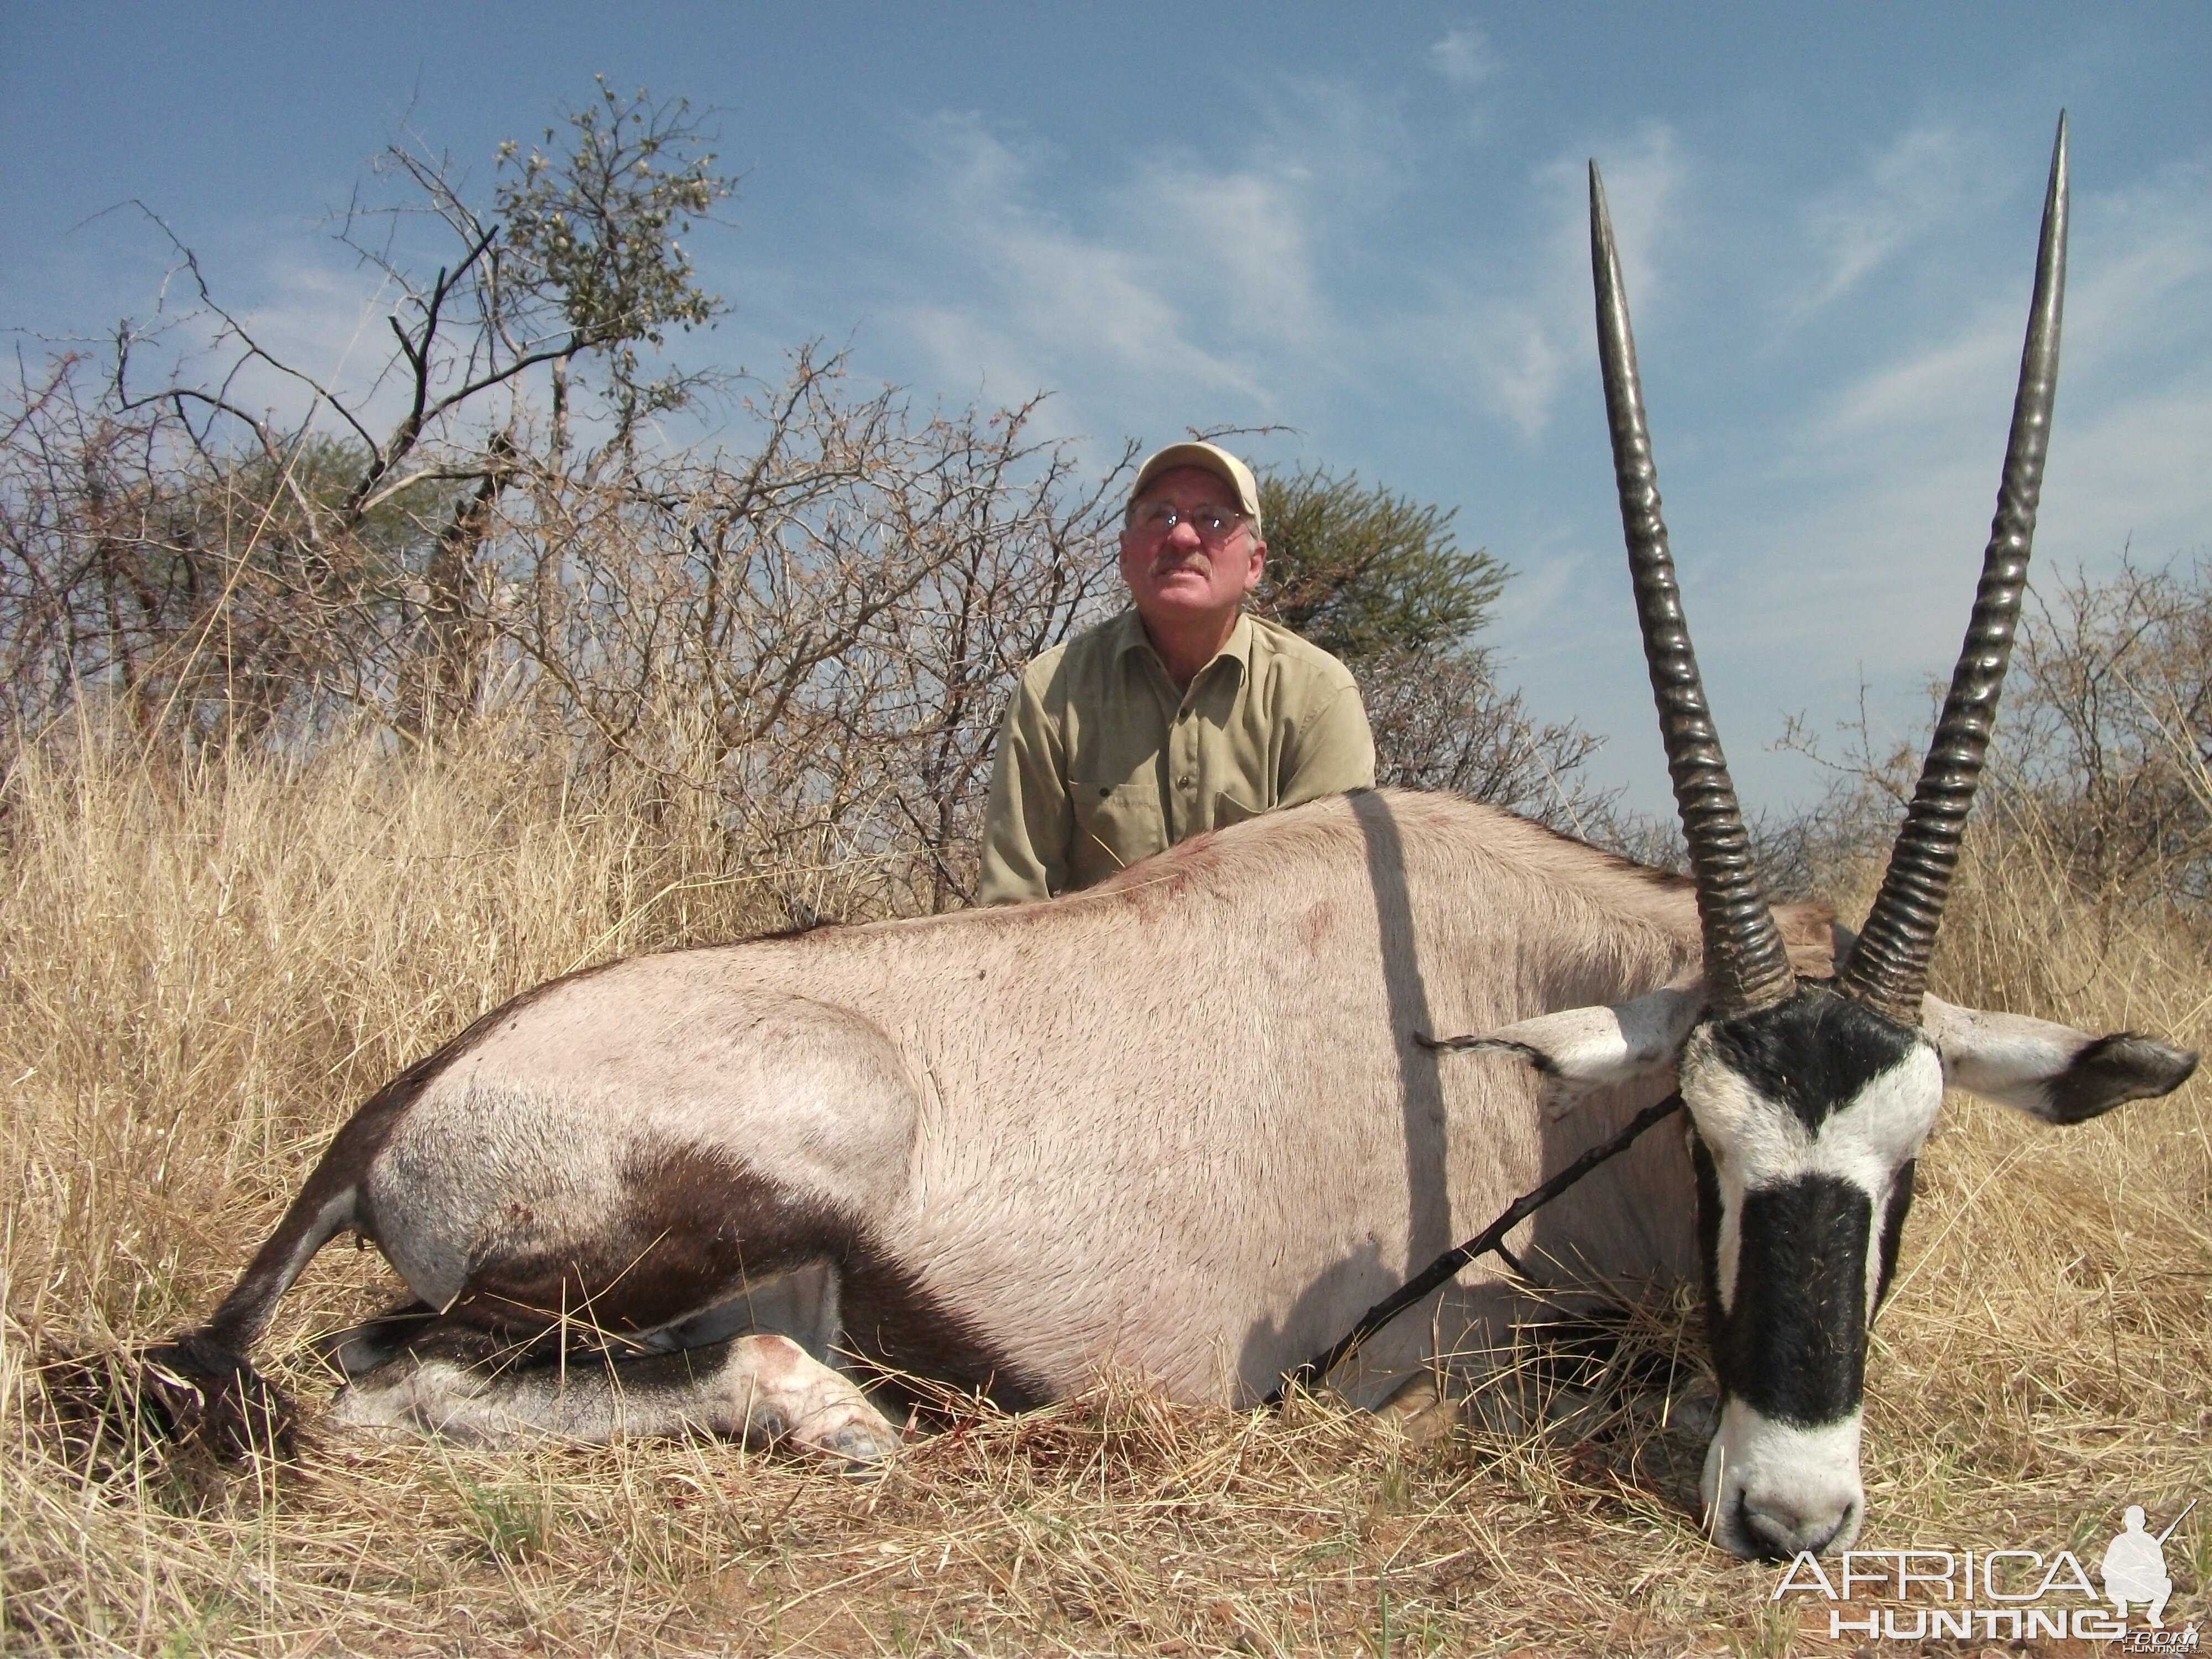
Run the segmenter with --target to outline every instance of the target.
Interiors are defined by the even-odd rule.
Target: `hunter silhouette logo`
[[[2167,1632],[2162,1618],[2174,1587],[2165,1561],[2164,1546],[2197,1504],[2193,1498],[2160,1533],[2151,1533],[2144,1507],[2130,1504],[2099,1564],[2102,1596],[2081,1559],[2069,1548],[2050,1554],[2020,1547],[1966,1551],[1915,1548],[1846,1551],[1834,1576],[1810,1551],[1797,1553],[1770,1597],[1810,1595],[1842,1605],[1828,1607],[1827,1636],[1909,1641],[1933,1638],[2121,1640],[2128,1651],[2197,1652],[2197,1629]],[[2131,1608],[2140,1608],[2147,1627],[2131,1631],[2128,1620]]]
[[[2197,1501],[2192,1499],[2165,1529],[2154,1537],[2146,1532],[2146,1512],[2141,1505],[2129,1505],[2124,1515],[2124,1530],[2113,1539],[2103,1556],[2100,1576],[2119,1620],[2126,1620],[2130,1602],[2147,1603],[2146,1617],[2151,1627],[2163,1629],[2162,1613],[2173,1586],[2165,1567],[2163,1545]]]

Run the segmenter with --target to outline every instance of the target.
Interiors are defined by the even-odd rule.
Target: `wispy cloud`
[[[973,117],[941,117],[925,135],[931,196],[922,210],[936,227],[937,255],[958,277],[940,268],[928,294],[896,308],[892,321],[910,333],[955,385],[981,377],[1011,396],[1042,386],[1090,386],[1103,374],[1113,378],[1162,374],[1221,392],[1249,396],[1255,390],[1247,374],[1226,356],[1196,337],[1192,319],[1174,294],[1160,248],[1174,246],[1173,228],[1160,226],[1145,240],[1085,231],[1037,202],[1032,181],[1040,167]]]
[[[1498,66],[1490,42],[1481,30],[1469,24],[1455,24],[1429,48],[1431,64],[1446,81],[1459,88],[1470,88],[1490,78]]]
[[[2060,556],[2103,561],[2131,536],[2139,551],[2155,558],[2204,544],[2212,532],[2212,167],[2199,162],[2114,196],[2087,198],[2076,211],[2077,245],[2069,285],[2065,346],[2047,520]]]
[[[1778,424],[1768,482],[1785,487],[1788,499],[1747,520],[1736,551],[1747,607],[1771,617],[1796,617],[1801,636],[1832,626],[1856,632],[1871,672],[1939,658],[1962,620],[1992,509],[2024,330],[2030,247],[2023,243],[2008,270],[1951,318],[1844,376],[1806,414]],[[2116,197],[2077,191],[2059,398],[2037,546],[2039,565],[2102,564],[2128,539],[2153,558],[2201,544],[2212,517],[2212,219],[2203,168],[2190,168]],[[1783,569],[1756,556],[1759,545],[1796,545],[1804,553]],[[1949,264],[1977,258],[1963,239]]]
[[[1412,357],[1421,338],[1454,366],[1482,406],[1532,440],[1550,424],[1568,374],[1586,364],[1589,356],[1589,246],[1586,156],[1558,157],[1539,170],[1530,183],[1540,217],[1524,248],[1445,287],[1435,313],[1407,319],[1401,346]],[[1654,125],[1627,143],[1608,144],[1601,163],[1623,267],[1639,323],[1646,326],[1662,312],[1668,296],[1658,246],[1684,189],[1689,169],[1670,128]]]
[[[1193,311],[1218,310],[1231,339],[1310,353],[1323,347],[1335,326],[1316,284],[1313,222],[1327,211],[1327,204],[1316,201],[1311,170],[1294,161],[1214,172],[1170,165],[1149,165],[1121,196],[1119,218],[1138,235],[1147,224],[1158,243],[1198,254],[1197,260],[1177,259],[1158,269],[1163,286],[1187,290]]]
[[[926,264],[884,319],[925,357],[936,379],[1012,397],[1043,386],[1068,392],[1061,418],[1145,428],[1171,406],[1185,419],[1273,421],[1295,415],[1299,398],[1291,390],[1358,352],[1326,268],[1344,223],[1360,211],[1358,177],[1379,165],[1357,112],[1341,112],[1306,144],[1262,130],[1237,154],[1215,158],[1164,149],[1134,156],[1119,173],[1071,190],[1063,157],[1021,147],[975,115],[939,115],[921,131],[922,175],[916,198],[902,205],[903,234],[922,244]]]
[[[1310,82],[1269,88],[1236,147],[1203,154],[1169,144],[1132,154],[1103,177],[1054,150],[1025,144],[977,114],[939,114],[917,129],[915,187],[890,209],[886,240],[909,249],[902,298],[872,316],[921,360],[914,378],[1010,397],[1044,386],[1064,394],[1056,419],[1101,436],[1196,422],[1280,422],[1300,428],[1385,386],[1534,440],[1547,430],[1571,368],[1588,357],[1585,149],[1534,169],[1482,226],[1437,221],[1433,149],[1450,145],[1455,167],[1480,138],[1409,134],[1391,109],[1345,87]],[[1655,124],[1603,144],[1620,245],[1642,318],[1663,315],[1668,295],[1659,252],[1690,172],[1671,127]],[[1455,33],[1463,69],[1475,37]]]
[[[173,264],[151,292],[132,295],[128,386],[133,397],[144,397],[172,384],[220,392],[228,402],[290,431],[307,422],[317,431],[342,434],[348,429],[317,397],[316,385],[338,396],[374,430],[398,421],[404,406],[391,368],[396,359],[385,319],[397,299],[392,283],[343,251],[326,246],[305,247],[271,234],[257,247],[230,247],[203,264],[208,287],[203,297],[180,252],[163,240]],[[248,352],[246,338],[276,365]],[[243,331],[243,339],[225,321],[217,307]]]
[[[1954,128],[1923,125],[1908,130],[1873,156],[1858,177],[1825,192],[1804,210],[1805,233],[1817,263],[1810,285],[1796,308],[1802,313],[1818,309],[1848,292],[1918,239],[1956,218],[1960,206],[1989,168],[1983,147]]]
[[[1660,433],[1662,483],[1708,678],[1743,787],[1769,801],[1816,791],[1820,781],[1800,761],[1761,751],[1790,708],[1828,718],[1864,679],[1875,715],[1904,728],[1923,716],[1926,679],[1948,673],[1971,603],[1998,482],[2027,305],[2039,167],[1995,179],[1978,175],[1984,139],[1969,134],[1936,146],[1958,166],[1953,180],[1832,241],[1802,295],[1840,300],[1833,326],[1792,330],[1784,342],[1731,323],[1762,305],[1759,286],[1790,269],[1756,227],[1736,220],[1698,224],[1693,250],[1660,234],[1648,274],[1629,273],[1640,332],[1669,331],[1700,358],[1712,390],[1684,382],[1680,355],[1653,383],[1672,410]],[[2035,554],[2038,570],[2107,567],[2124,544],[2152,561],[2204,549],[2212,517],[2212,161],[2198,161],[2112,192],[2076,185],[2063,369]],[[1592,510],[1574,532],[1515,561],[1531,571],[1513,618],[1526,679],[1540,708],[1573,709],[1598,729],[1631,735],[1621,764],[1641,765],[1634,738],[1646,721],[1640,676],[1620,664],[1626,641],[1613,605],[1619,533],[1607,515]],[[1612,163],[1606,175],[1617,221],[1637,197]],[[1564,362],[1587,364],[1586,336],[1559,334]],[[1883,152],[1889,160],[1934,152],[1910,133]],[[1879,167],[1834,191],[1831,204],[1864,191]],[[1543,560],[1572,567],[1574,577],[1546,585]],[[1609,597],[1595,609],[1578,601],[1592,590]]]
[[[394,353],[387,319],[399,296],[393,283],[338,250],[319,255],[284,249],[267,260],[262,267],[262,299],[240,315],[240,321],[268,352],[345,398],[361,414],[396,420],[402,410],[400,389],[393,383]]]

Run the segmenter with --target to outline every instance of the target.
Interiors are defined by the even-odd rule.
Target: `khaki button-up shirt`
[[[1000,731],[977,897],[984,904],[1024,902],[1085,887],[1188,837],[1267,811],[1374,784],[1374,746],[1354,679],[1338,659],[1286,629],[1248,615],[1240,618],[1226,645],[1179,695],[1133,609],[1033,660],[1021,677]]]

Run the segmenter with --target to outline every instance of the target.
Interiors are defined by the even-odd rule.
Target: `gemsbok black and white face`
[[[1893,1273],[1917,1153],[1942,1102],[1941,1061],[1925,1038],[1825,988],[1808,987],[1775,1007],[1700,1024],[1684,1049],[1680,1069],[1686,1105],[1693,1096],[1692,1144],[1709,1323],[1723,1401],[1721,1422],[1709,1452],[1702,1492],[1717,1536],[1740,1553],[1782,1553],[1849,1546],[1863,1511],[1858,1464],[1867,1323]]]
[[[1776,1558],[1850,1547],[1864,1514],[1859,1461],[1868,1322],[1892,1279],[1918,1154],[1949,1085],[1967,1088],[2057,1124],[2080,1122],[2129,1100],[2170,1092],[2193,1071],[2197,1056],[2131,1034],[2100,1038],[2042,1020],[1956,1008],[1924,994],[1928,962],[1994,719],[2025,583],[2056,377],[2067,214],[2065,129],[2062,117],[2046,199],[2031,317],[2002,484],[1972,621],[1911,807],[1862,935],[1839,950],[1837,977],[1816,981],[1795,975],[1758,881],[1747,832],[1708,711],[1683,616],[1661,514],[1626,301],[1601,183],[1591,166],[1592,242],[1600,342],[1620,494],[1640,620],[1705,937],[1704,978],[1614,1007],[1579,1009],[1528,1020],[1491,1035],[1483,1046],[1520,1052],[1547,1075],[1547,1093],[1564,1109],[1579,1092],[1672,1071],[1687,1110],[1711,1348],[1722,1409],[1701,1482],[1707,1521],[1716,1540],[1739,1554]]]
[[[1859,1451],[1868,1322],[1892,1281],[1920,1148],[1935,1121],[1947,1085],[1964,1088],[2055,1125],[2079,1124],[2129,1100],[2166,1094],[2190,1077],[2197,1056],[2133,1034],[2101,1037],[2033,1018],[1968,1010],[1923,996],[1919,1022],[1901,1021],[1856,998],[1838,981],[1793,980],[1780,1000],[1731,1012],[1716,1012],[1705,982],[1666,989],[1618,1006],[1574,1010],[1522,1022],[1490,1035],[1482,1046],[1519,1053],[1543,1072],[1554,1105],[1568,1110],[1580,1093],[1673,1074],[1687,1109],[1710,1335],[1722,1412],[1702,1480],[1708,1521],[1717,1541],[1740,1554],[1776,1558],[1850,1547],[1863,1516]]]

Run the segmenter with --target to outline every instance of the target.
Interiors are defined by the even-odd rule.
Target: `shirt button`
[[[1188,791],[1194,788],[1195,778],[1189,776],[1186,776],[1177,780],[1177,787]]]

